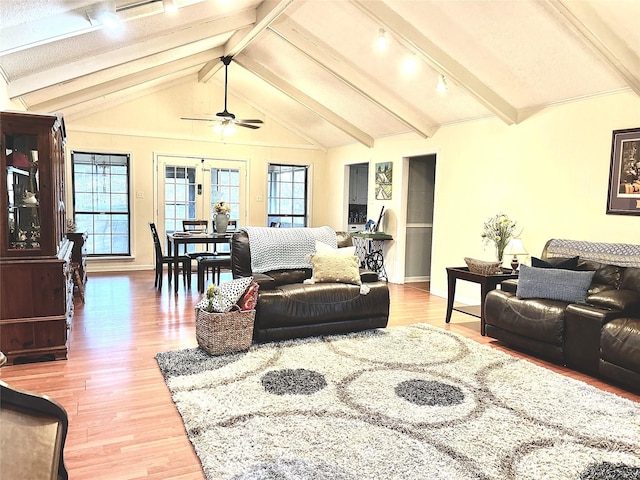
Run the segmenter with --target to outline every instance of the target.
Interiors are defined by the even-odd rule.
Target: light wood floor
[[[135,272],[123,274],[91,274],[86,287],[86,305],[77,302],[71,335],[68,360],[2,367],[0,378],[13,386],[46,394],[60,402],[68,411],[70,427],[65,449],[65,462],[72,480],[155,479],[162,480],[203,479],[200,464],[185,433],[181,419],[174,406],[154,358],[158,352],[195,346],[193,305],[200,299],[196,288],[187,293],[181,285],[177,296],[166,286],[160,293],[153,288],[153,272]],[[640,397],[597,379],[514,352],[479,334],[479,320],[454,311],[451,324],[445,326],[446,299],[429,295],[427,283],[402,285],[390,284],[391,300],[390,326],[427,322],[500,349],[635,401],[640,401]]]

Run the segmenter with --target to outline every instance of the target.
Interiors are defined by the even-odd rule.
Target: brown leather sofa
[[[591,374],[604,377],[640,391],[640,267],[614,265],[592,260],[588,257],[606,260],[606,255],[595,255],[591,252],[562,252],[569,255],[578,254],[576,270],[595,272],[584,304],[538,298],[517,298],[517,279],[503,282],[502,289],[489,292],[485,300],[485,310],[486,334],[506,344]],[[548,243],[541,258],[554,265],[568,257],[551,256]],[[612,259],[628,266],[640,261],[640,257],[627,259]],[[614,251],[617,244],[597,244],[608,246]]]
[[[389,293],[387,284],[379,280],[377,273],[366,270],[360,270],[360,278],[370,289],[366,295],[360,294],[360,286],[343,283],[327,283],[303,284],[304,280],[312,276],[312,269],[294,269],[269,271],[264,273],[253,273],[251,267],[251,247],[249,237],[245,230],[234,234],[231,243],[231,261],[233,278],[252,276],[259,285],[259,291],[254,330],[254,340],[260,342],[329,334],[343,333],[387,327],[389,312]],[[337,232],[338,247],[352,246],[351,236],[346,232]]]

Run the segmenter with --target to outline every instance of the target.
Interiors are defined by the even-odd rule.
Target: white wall
[[[383,226],[384,231],[393,235],[396,241],[389,245],[387,255],[387,271],[392,282],[402,283],[404,276],[404,196],[402,180],[406,166],[405,157],[431,153],[437,153],[435,203],[431,282],[432,293],[446,296],[446,266],[464,266],[464,256],[489,259],[494,257],[494,249],[483,246],[480,236],[485,219],[504,211],[522,226],[522,242],[533,256],[539,255],[548,238],[566,238],[608,242],[640,243],[640,216],[606,215],[606,211],[612,130],[640,127],[640,99],[631,92],[593,98],[552,107],[539,111],[517,125],[508,126],[495,118],[441,127],[432,138],[425,139],[409,134],[376,140],[375,147],[368,151],[357,145],[330,150],[327,155],[327,168],[339,174],[342,165],[370,159],[372,166],[377,162],[392,161],[394,165],[393,199],[385,202],[373,201],[373,177],[370,178],[369,217],[384,203],[390,212]],[[472,302],[479,301],[479,292],[476,285],[460,282],[457,291],[457,299]],[[335,208],[325,221],[336,222]],[[331,197],[339,198],[337,190]]]
[[[433,153],[437,155],[431,286],[433,294],[446,295],[446,267],[463,265],[463,257],[492,258],[494,249],[484,247],[480,238],[483,222],[498,212],[505,212],[520,223],[524,245],[534,255],[539,255],[546,241],[553,237],[598,241],[640,243],[640,216],[605,215],[612,130],[640,127],[640,99],[630,92],[597,97],[551,107],[535,112],[517,125],[508,126],[494,118],[441,127],[432,138],[426,139],[410,134],[378,139],[372,149],[356,144],[322,152],[268,118],[260,130],[249,132],[240,131],[230,139],[236,143],[222,143],[207,130],[206,125],[178,120],[183,116],[205,111],[216,113],[222,94],[221,87],[198,84],[191,88],[177,85],[82,118],[66,117],[68,137],[67,152],[74,150],[130,153],[132,157],[132,192],[143,191],[143,198],[133,198],[134,260],[90,263],[89,271],[151,268],[153,261],[147,222],[153,220],[153,158],[156,153],[247,160],[249,165],[249,191],[247,218],[249,224],[262,225],[266,220],[266,202],[256,202],[257,195],[265,196],[267,164],[271,162],[306,164],[311,166],[311,226],[328,225],[336,229],[346,229],[345,164],[370,162],[368,217],[376,219],[382,205],[387,209],[382,228],[396,239],[387,246],[387,271],[392,282],[402,283],[404,279],[404,204],[407,157]],[[392,161],[394,166],[393,198],[383,202],[374,199],[374,168],[376,163]],[[476,301],[479,296],[476,286],[460,282],[457,298],[464,301]],[[263,116],[238,99],[231,98],[235,112],[247,117]],[[6,86],[0,85],[0,98],[7,109]]]
[[[133,222],[132,229],[133,242],[131,259],[89,260],[88,271],[114,271],[153,268],[153,253],[148,222],[157,220],[154,208],[154,154],[242,160],[248,163],[248,176],[246,225],[267,225],[266,187],[268,162],[310,165],[310,173],[313,184],[317,164],[324,158],[325,152],[317,149],[268,118],[261,130],[249,131],[241,128],[225,143],[211,131],[210,123],[179,120],[183,116],[195,116],[206,111],[211,96],[210,111],[215,113],[222,90],[215,86],[198,84],[193,87],[178,85],[82,118],[65,118],[68,136],[67,151],[67,178],[71,178],[70,152],[77,151],[131,153],[131,181]],[[234,113],[253,118],[264,117],[239,100],[233,99]],[[316,199],[314,192],[323,192],[319,189],[312,189],[313,204],[322,203],[322,199]],[[69,204],[68,212],[71,212],[71,181],[67,185]],[[137,192],[142,192],[142,198],[135,197]],[[264,201],[255,200],[261,195]],[[211,93],[212,88],[220,91]]]

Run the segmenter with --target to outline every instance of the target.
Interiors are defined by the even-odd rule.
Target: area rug
[[[420,324],[355,333],[252,346],[249,352],[213,357],[197,348],[157,354],[157,360],[208,480],[325,479],[339,480],[396,479],[554,479],[617,480],[640,479],[640,405],[436,327]]]

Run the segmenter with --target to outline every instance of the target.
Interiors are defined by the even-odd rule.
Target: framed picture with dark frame
[[[607,208],[607,214],[640,215],[640,128],[613,130]]]

